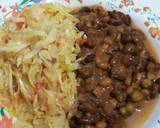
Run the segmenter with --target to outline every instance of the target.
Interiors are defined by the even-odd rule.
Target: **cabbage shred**
[[[75,59],[80,50],[78,46],[75,44],[75,40],[81,37],[83,33],[76,30],[75,25],[78,21],[75,17],[70,14],[71,9],[65,7],[61,5],[55,4],[43,4],[41,5],[35,5],[27,10],[23,10],[21,16],[17,17],[12,17],[6,20],[4,27],[0,29],[0,105],[3,105],[9,112],[13,116],[17,118],[17,120],[14,126],[16,128],[69,128],[67,113],[71,113],[70,112],[75,101],[76,91],[76,87],[78,84],[74,71],[78,68],[78,60]]]

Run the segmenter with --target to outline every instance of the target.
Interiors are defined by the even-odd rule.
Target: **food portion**
[[[15,128],[69,128],[68,120],[70,117],[72,108],[74,105],[76,93],[76,87],[78,83],[76,79],[76,75],[74,71],[78,68],[78,61],[76,58],[80,50],[78,45],[75,42],[75,40],[80,38],[83,34],[82,32],[78,32],[75,26],[79,20],[75,17],[70,14],[71,9],[65,7],[61,5],[51,4],[46,4],[42,5],[35,5],[28,9],[24,10],[20,16],[16,17],[12,17],[6,20],[4,26],[0,30],[0,106],[5,108],[9,113],[12,116],[16,118],[16,122],[14,125]]]
[[[77,110],[72,118],[70,122],[70,128],[119,128],[124,127],[124,120],[128,117],[134,113],[135,109],[139,107],[144,101],[149,100],[156,97],[160,91],[160,64],[155,61],[146,48],[145,45],[146,38],[142,31],[134,27],[133,27],[130,16],[129,16],[117,11],[105,11],[102,7],[98,6],[92,6],[90,7],[84,7],[73,12],[76,17],[81,21],[76,25],[80,31],[84,31],[87,36],[85,39],[77,40],[77,43],[80,45],[81,51],[78,56],[80,58],[84,58],[80,64],[80,69],[77,70],[77,78],[80,82],[80,85],[77,89],[78,93],[77,100]]]
[[[0,106],[8,111],[11,116],[17,118],[13,128],[122,128],[124,125],[124,120],[134,113],[134,112],[144,101],[152,99],[157,96],[160,91],[160,65],[149,53],[145,46],[146,39],[144,33],[133,26],[129,16],[117,11],[108,11],[97,5],[73,10],[73,9],[57,4],[41,4],[35,5],[28,9],[24,9],[22,13],[16,17],[12,17],[6,20],[4,25],[0,30]]]

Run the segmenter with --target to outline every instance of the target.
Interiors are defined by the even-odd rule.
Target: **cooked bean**
[[[77,126],[75,117],[73,118],[69,121],[69,126],[72,128],[76,128]]]
[[[78,70],[78,73],[81,77],[86,78],[87,78],[92,75],[93,71],[91,66],[87,65],[89,66],[86,66]]]
[[[103,78],[100,82],[99,84],[104,87],[111,89],[113,88],[112,85],[112,79],[107,77],[108,78]]]
[[[124,33],[123,32],[122,37],[121,39],[122,43],[126,44],[127,43],[131,43],[133,39],[131,33]]]
[[[78,119],[78,123],[79,122],[83,124],[93,124],[100,120],[100,117],[98,113],[97,113],[93,115],[89,113],[86,113],[88,114]]]
[[[160,85],[160,78],[158,78],[155,82]]]
[[[127,95],[127,94],[122,92],[121,93],[120,95],[115,98],[122,103],[123,105],[125,101],[126,101]]]
[[[85,63],[89,63],[93,61],[95,57],[95,55],[94,54],[90,54],[86,57],[85,57],[84,61]]]
[[[144,40],[145,39],[144,35],[140,30],[136,29],[132,30],[132,37],[134,42],[140,42]]]
[[[147,67],[147,70],[151,72],[155,70],[155,64],[152,62],[150,62]]]
[[[128,74],[127,75],[127,70],[125,66],[123,65],[116,65],[118,66],[113,66],[111,72],[112,72],[112,76],[115,78],[122,80],[125,80]]]
[[[95,126],[91,125],[85,125],[85,127],[83,128],[97,128]]]
[[[143,49],[140,54],[140,58],[141,57],[147,60],[151,59],[149,53],[145,50],[147,49]]]
[[[127,88],[127,94],[130,95],[133,93],[134,89],[131,85],[130,87]]]
[[[126,115],[127,113],[127,111],[125,107],[121,107],[123,108],[120,108],[120,112],[122,115]]]
[[[123,58],[122,63],[123,61],[123,65],[124,64],[127,66],[133,65],[137,65],[138,64],[138,60],[136,56],[130,55],[124,55]]]
[[[150,94],[151,98],[155,98],[158,94],[159,90],[159,85],[155,83],[154,83],[151,89],[152,90]]]
[[[104,121],[100,121],[96,123],[96,128],[107,128],[107,123]]]
[[[143,100],[143,94],[139,91],[134,91],[132,95],[131,94],[132,99],[134,102],[138,102],[142,100]]]
[[[97,81],[96,81],[95,77],[89,77],[91,78],[87,78],[85,81],[85,87],[87,91],[92,91],[96,86]]]
[[[130,116],[138,106],[146,100],[150,100],[156,96],[160,93],[160,66],[150,54],[144,44],[146,39],[142,31],[133,27],[131,23],[131,19],[129,16],[117,11],[111,11],[113,12],[105,11],[101,6],[92,6],[83,8],[76,12],[75,15],[80,21],[76,24],[77,29],[84,32],[87,38],[80,40],[79,44],[81,48],[77,58],[84,58],[80,64],[79,68],[76,73],[77,73],[77,78],[81,86],[77,86],[77,110],[73,116],[70,123],[71,128],[123,128],[124,124],[124,119]]]
[[[146,89],[144,89],[142,90],[143,96],[147,99],[149,99],[150,93],[150,91]]]
[[[90,101],[86,102],[82,102],[84,103],[80,104],[78,108],[82,111],[85,112],[96,113],[96,104]]]
[[[99,68],[106,69],[109,67],[108,63],[110,56],[106,54],[105,53],[105,52],[108,47],[108,45],[107,44],[103,44],[105,45],[101,45],[103,46],[99,48],[98,49],[96,53],[96,57],[95,60],[96,64]]]
[[[108,36],[104,38],[104,43],[107,44],[111,45],[113,41],[112,37],[110,36]]]
[[[125,25],[130,25],[131,21],[131,19],[129,15],[125,15],[122,13],[118,11],[112,11],[114,12],[109,12],[109,14],[112,18],[110,19],[114,18],[113,19],[121,21],[121,22],[127,24]]]
[[[136,51],[138,55],[144,48],[144,44],[140,42],[136,43]]]
[[[122,63],[120,63],[121,61],[118,56],[113,56],[110,61],[111,66],[116,66]]]
[[[91,12],[91,8],[87,7],[82,7],[80,10],[80,12],[87,12],[87,13]]]
[[[156,73],[154,72],[148,72],[147,74],[147,78],[151,80],[157,79],[156,78]]]
[[[132,55],[136,54],[136,48],[135,44],[131,43],[127,43],[125,46],[124,51],[126,54],[134,54]]]
[[[96,64],[99,68],[106,69],[109,67],[108,60],[109,62],[109,55],[105,54],[104,55],[96,56],[96,60],[95,58]]]
[[[104,103],[104,110],[107,116],[108,114],[109,116],[112,115],[113,112],[117,104],[117,102],[114,98],[114,100],[107,102]]]
[[[115,26],[118,26],[123,24],[124,23],[120,20],[114,19],[110,19],[109,22],[109,24],[111,24]]]
[[[103,88],[98,86],[93,90],[93,94],[98,98],[102,97],[103,93],[106,91],[105,88]]]
[[[144,71],[147,64],[147,60],[143,59],[144,58],[139,58],[139,62],[136,68],[137,68],[137,70],[141,72]]]
[[[126,110],[128,113],[132,113],[135,109],[135,107],[133,103],[128,103],[126,106]]]
[[[147,88],[149,88],[151,85],[152,84],[150,79],[143,79],[142,82],[142,87]]]
[[[160,78],[159,78],[155,81],[158,86],[158,91],[160,94]]]
[[[87,101],[86,98],[85,94],[80,93],[77,98],[79,102],[86,102]]]
[[[132,81],[132,78],[129,76],[128,76],[125,81],[125,84],[128,86],[130,86]]]
[[[85,23],[82,22],[80,22],[76,24],[76,27],[81,31],[85,30],[84,29],[84,25],[83,24]]]

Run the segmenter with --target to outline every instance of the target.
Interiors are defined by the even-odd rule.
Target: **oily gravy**
[[[138,109],[136,111],[133,115],[126,120],[126,128],[143,128],[144,124],[149,118],[153,112],[155,108],[155,106],[156,106],[158,102],[158,98],[151,101],[145,102],[144,101],[143,105],[140,105],[142,106]],[[134,125],[133,123],[134,121]]]
[[[125,124],[126,126],[124,127],[129,128],[143,128],[144,124],[149,118],[153,112],[158,102],[158,100],[160,97],[157,98],[150,101],[143,102],[140,106],[140,108],[136,110],[134,114],[125,121],[126,122]],[[157,60],[157,61],[159,60],[158,55],[156,51],[150,42],[147,40],[146,42],[145,40],[145,45],[148,51],[149,51],[153,58]],[[134,125],[133,123],[134,121]]]

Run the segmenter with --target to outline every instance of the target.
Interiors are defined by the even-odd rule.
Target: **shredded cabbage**
[[[22,15],[19,17],[11,18],[6,20],[4,27],[0,29],[0,105],[3,105],[11,115],[17,118],[17,120],[14,126],[16,128],[69,128],[68,118],[67,114],[71,112],[70,111],[75,101],[76,91],[76,87],[78,84],[74,71],[79,67],[78,62],[76,58],[80,50],[77,44],[75,44],[75,40],[82,37],[82,32],[78,32],[75,27],[75,25],[79,20],[70,14],[72,9],[63,6],[58,4],[41,4],[39,5],[35,5],[28,9],[23,10]]]
[[[27,47],[27,44],[20,44],[16,43],[18,44],[10,44],[12,45],[8,44],[6,46],[2,47],[0,47],[0,52],[4,52],[2,51],[7,52],[20,52],[18,51],[22,50]]]

